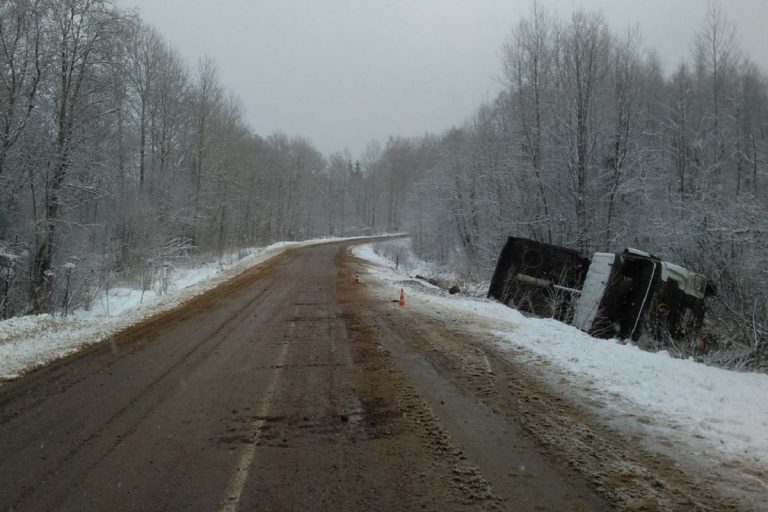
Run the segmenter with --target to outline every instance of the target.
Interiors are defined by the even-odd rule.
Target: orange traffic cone
[[[399,300],[399,307],[403,308],[406,304],[405,303],[405,297],[404,290],[401,288]]]

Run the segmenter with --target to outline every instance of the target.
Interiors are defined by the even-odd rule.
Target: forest
[[[706,275],[718,286],[718,295],[710,300],[706,326],[711,363],[747,369],[768,369],[768,171],[768,78],[739,48],[737,29],[718,2],[710,1],[687,60],[666,73],[656,52],[646,47],[640,30],[613,30],[600,12],[578,10],[560,19],[536,2],[501,45],[504,89],[446,133],[373,142],[357,157],[344,150],[325,156],[307,140],[282,134],[258,135],[247,125],[239,97],[220,81],[215,61],[207,56],[188,64],[154,27],[106,0],[5,0],[0,7],[0,312],[3,318],[38,313],[62,314],[88,301],[90,291],[117,281],[148,287],[184,260],[217,258],[231,251],[277,241],[402,231],[411,233],[414,254],[477,281],[488,281],[500,249],[508,236],[521,236],[590,252],[637,247]],[[681,355],[691,354],[696,340],[664,341],[664,348]]]

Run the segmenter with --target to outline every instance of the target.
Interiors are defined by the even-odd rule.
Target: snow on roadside
[[[388,267],[397,257],[399,264],[395,266],[404,273],[410,276],[418,276],[445,287],[457,285],[465,295],[477,297],[485,296],[488,288],[483,282],[479,281],[469,272],[458,272],[452,269],[447,265],[438,265],[421,259],[414,251],[412,247],[412,238],[402,238],[374,244],[376,249],[368,251],[369,256],[376,259],[377,263]],[[423,285],[430,286],[426,281],[422,281]]]
[[[13,318],[0,322],[0,381],[15,378],[30,370],[72,353],[87,345],[103,341],[116,332],[160,312],[169,310],[199,294],[211,289],[254,265],[261,263],[282,253],[288,248],[318,244],[343,239],[319,239],[301,242],[281,242],[262,248],[253,248],[246,251],[247,255],[238,261],[227,264],[211,263],[194,267],[176,269],[169,291],[161,296],[150,290],[142,294],[141,290],[123,287],[112,287],[107,295],[103,293],[97,296],[90,311],[75,310],[66,318],[46,314]]]
[[[747,462],[768,470],[768,409],[764,398],[768,395],[768,375],[724,370],[688,360],[677,359],[664,352],[653,353],[613,340],[596,339],[573,327],[553,320],[530,318],[495,301],[447,295],[404,280],[404,274],[394,271],[392,263],[373,252],[371,244],[353,248],[354,255],[377,265],[370,271],[381,285],[390,288],[393,296],[400,287],[405,288],[409,307],[491,336],[499,350],[510,358],[537,363],[536,371],[552,382],[567,382],[567,386],[559,385],[613,424],[647,434],[650,446],[676,447],[680,456],[693,456],[700,462],[711,464],[712,460]]]

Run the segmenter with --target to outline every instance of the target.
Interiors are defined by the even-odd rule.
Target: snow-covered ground
[[[142,291],[134,288],[114,287],[96,296],[91,311],[79,310],[73,311],[66,318],[46,314],[13,318],[0,322],[0,381],[15,378],[29,370],[70,354],[85,346],[104,340],[114,333],[158,313],[169,309],[233,277],[249,267],[275,257],[289,248],[333,241],[338,239],[320,239],[301,242],[281,242],[262,248],[254,248],[244,251],[246,257],[227,263],[213,262],[199,266],[174,269],[168,292],[159,296],[154,290]]]
[[[495,301],[450,295],[442,291],[409,282],[403,272],[394,270],[392,262],[375,253],[370,244],[354,248],[355,256],[377,264],[371,268],[371,276],[395,298],[400,287],[405,288],[409,307],[480,332],[488,336],[507,357],[530,362],[536,369],[537,374],[554,383],[567,382],[567,386],[559,385],[577,400],[622,430],[642,433],[648,447],[669,451],[665,448],[676,447],[671,455],[701,464],[726,466],[733,461],[768,470],[768,375],[724,370],[688,360],[676,359],[665,352],[651,353],[615,340],[596,339],[573,327],[553,320],[530,318]]]

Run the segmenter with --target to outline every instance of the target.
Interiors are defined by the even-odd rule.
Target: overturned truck
[[[503,303],[538,316],[551,317],[571,324],[596,337],[609,338],[613,337],[638,339],[643,333],[657,340],[667,336],[678,339],[692,335],[701,329],[704,312],[704,298],[714,293],[714,289],[703,276],[639,250],[627,249],[621,253],[595,253],[591,259],[574,250],[522,238],[510,237],[501,252],[491,283],[488,295]]]

